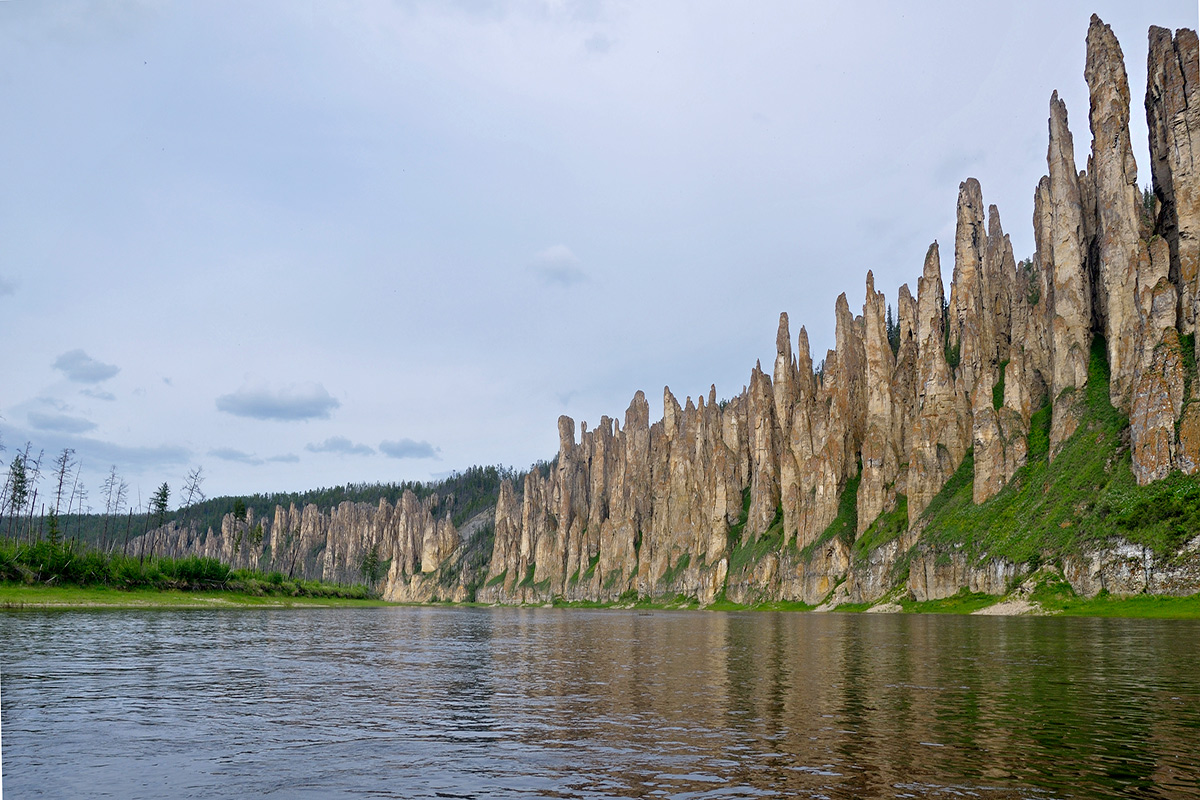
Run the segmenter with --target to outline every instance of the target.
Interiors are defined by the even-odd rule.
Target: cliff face
[[[695,595],[701,602],[762,596],[815,602],[851,571],[845,592],[865,596],[887,590],[882,574],[917,537],[923,512],[972,452],[974,501],[981,504],[999,493],[1026,462],[1032,413],[1050,402],[1049,457],[1054,458],[1079,427],[1093,336],[1105,337],[1113,407],[1130,419],[1131,466],[1139,484],[1160,480],[1177,468],[1191,475],[1200,459],[1200,405],[1189,404],[1182,338],[1194,330],[1200,286],[1200,194],[1192,153],[1200,154],[1200,95],[1195,33],[1151,29],[1146,105],[1158,217],[1148,219],[1129,138],[1130,96],[1121,48],[1110,28],[1094,16],[1088,29],[1086,66],[1092,146],[1086,170],[1077,171],[1067,109],[1055,91],[1050,100],[1047,174],[1034,190],[1036,253],[1018,266],[995,206],[986,207],[979,182],[970,178],[960,186],[949,298],[943,286],[938,242],[930,246],[914,299],[906,286],[897,293],[895,322],[889,331],[886,299],[868,272],[861,315],[854,315],[845,294],[835,304],[836,345],[815,372],[804,328],[793,342],[786,314],[781,316],[772,374],[756,365],[742,394],[719,404],[714,393],[681,403],[665,388],[662,420],[650,425],[645,397],[639,391],[626,414],[625,428],[604,417],[594,432],[562,416],[557,472],[526,478],[523,505],[508,486],[496,518],[495,550],[483,599],[514,603],[566,599],[616,600],[623,595]],[[855,567],[845,543],[905,501],[909,534]],[[974,578],[918,561],[909,578],[918,594],[929,596],[931,587],[1002,585],[1016,568],[1010,564]],[[831,536],[848,504],[856,512],[850,536]]]
[[[381,583],[385,598],[401,600],[462,599],[510,603],[546,602],[553,599],[611,601],[634,596],[822,601],[836,588],[840,599],[879,599],[907,574],[908,588],[919,600],[947,596],[963,587],[999,592],[1029,566],[997,558],[986,562],[925,547],[930,505],[968,464],[974,504],[992,503],[1035,457],[1050,465],[1088,434],[1087,399],[1094,347],[1102,336],[1111,406],[1127,419],[1128,468],[1141,486],[1165,479],[1175,470],[1191,476],[1200,464],[1200,384],[1193,379],[1200,300],[1200,71],[1196,33],[1151,28],[1146,99],[1154,202],[1141,194],[1129,135],[1130,95],[1121,48],[1109,27],[1093,15],[1088,31],[1086,65],[1092,152],[1078,170],[1066,106],[1055,92],[1049,100],[1047,172],[1034,189],[1034,254],[1017,264],[997,207],[986,205],[980,183],[971,177],[959,185],[951,283],[947,297],[938,242],[929,245],[914,297],[906,284],[896,292],[894,311],[868,271],[861,314],[841,294],[835,305],[836,344],[815,369],[805,328],[793,339],[787,314],[780,315],[774,365],[755,365],[741,394],[719,402],[715,391],[682,401],[664,387],[661,419],[652,423],[648,399],[637,391],[621,422],[603,416],[594,430],[561,416],[559,455],[547,475],[537,470],[499,489],[490,552],[456,530],[435,496],[422,502],[408,492],[395,507],[345,504],[328,512],[277,508],[271,518],[226,519],[220,531],[202,537],[187,529],[158,532],[162,551],[196,552],[234,563],[334,581],[360,581],[368,553],[390,566]],[[1065,563],[1064,572],[1079,591],[1200,590],[1200,554],[1170,563],[1110,540]]]
[[[450,520],[452,502],[441,502],[436,494],[420,500],[408,490],[394,506],[382,499],[377,505],[346,502],[326,511],[310,504],[302,508],[276,506],[272,514],[259,516],[250,508],[244,520],[225,514],[220,530],[199,531],[194,527],[171,525],[130,542],[130,553],[146,550],[173,557],[195,555],[215,558],[234,567],[280,572],[289,577],[345,584],[373,583],[387,600],[423,602],[434,598],[467,600],[470,574],[455,568],[466,554],[463,538]]]

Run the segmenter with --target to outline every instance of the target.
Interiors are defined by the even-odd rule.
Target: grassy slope
[[[1128,421],[1108,402],[1109,380],[1103,340],[1097,339],[1092,351],[1088,385],[1079,398],[1063,397],[1058,402],[1081,402],[1082,422],[1052,463],[1047,459],[1051,410],[1048,406],[1034,415],[1028,440],[1030,461],[996,497],[976,507],[972,500],[972,460],[969,456],[925,512],[929,522],[921,541],[938,548],[961,547],[976,558],[1001,557],[1016,562],[1040,562],[1119,536],[1135,543],[1147,545],[1160,555],[1170,555],[1200,530],[1200,480],[1176,472],[1166,479],[1144,487],[1137,486],[1131,470],[1127,433]]]

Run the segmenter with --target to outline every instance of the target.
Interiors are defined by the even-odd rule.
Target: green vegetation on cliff
[[[1058,403],[1078,403],[1080,426],[1051,461],[1049,457],[1049,433],[1052,409],[1048,404],[1033,415],[1028,440],[1028,462],[999,494],[978,506],[973,503],[973,461],[970,454],[926,510],[922,541],[939,549],[961,549],[978,558],[993,557],[1034,564],[1120,537],[1165,556],[1175,553],[1183,543],[1200,531],[1200,480],[1174,472],[1167,479],[1139,487],[1132,472],[1127,420],[1109,402],[1109,374],[1103,339],[1097,336],[1093,344],[1087,388],[1058,398]]]

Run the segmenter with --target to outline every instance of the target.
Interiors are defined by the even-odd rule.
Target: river
[[[1192,621],[830,614],[390,607],[382,608],[0,612],[0,739],[5,797],[211,798],[216,797],[556,798],[959,797],[1007,798],[1200,797],[1200,624]]]

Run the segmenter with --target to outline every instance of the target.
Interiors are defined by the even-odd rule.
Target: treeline
[[[206,500],[166,517],[181,524],[194,522],[199,530],[218,530],[225,514],[234,513],[239,507],[253,509],[257,515],[272,514],[276,506],[288,507],[294,503],[299,509],[310,503],[322,509],[334,508],[344,502],[378,504],[382,498],[395,505],[406,491],[412,491],[421,501],[436,494],[439,500],[437,508],[440,514],[449,509],[453,523],[459,527],[476,514],[496,504],[501,483],[505,479],[512,480],[519,492],[528,470],[519,470],[501,465],[470,466],[439,481],[407,481],[392,483],[353,483],[298,492],[280,492],[220,497]],[[548,473],[552,462],[539,462],[530,468]]]
[[[149,499],[132,498],[130,487],[113,464],[102,483],[90,491],[81,480],[82,465],[69,447],[50,460],[28,442],[12,457],[0,494],[0,537],[29,544],[43,540],[80,542],[104,552],[129,554],[130,541],[169,522],[195,526],[199,531],[219,530],[224,516],[232,513],[244,518],[248,508],[258,515],[272,514],[275,507],[314,505],[325,510],[346,502],[378,504],[382,498],[395,505],[407,490],[422,500],[437,494],[436,515],[448,513],[457,527],[497,502],[500,485],[507,478],[521,494],[526,474],[534,470],[546,477],[555,465],[554,461],[538,461],[526,471],[500,465],[472,466],[437,481],[409,481],[386,483],[351,483],[299,492],[280,492],[208,498],[202,489],[206,477],[202,466],[193,467],[174,493],[166,481],[159,485]],[[172,495],[178,499],[176,509],[170,510]]]

